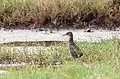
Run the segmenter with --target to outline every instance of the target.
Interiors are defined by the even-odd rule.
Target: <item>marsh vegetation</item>
[[[119,19],[120,14],[120,10],[119,6],[120,4],[119,0],[80,0],[50,0],[52,1],[48,0],[1,0],[0,3],[0,17],[1,27],[10,28],[29,28],[27,29],[34,28],[39,28],[45,26],[49,26],[50,25],[54,27],[61,27],[61,26],[65,27],[72,26],[70,27],[80,28],[84,28],[89,26],[87,25],[96,25],[96,26],[105,28],[112,29],[119,26],[120,17]]]

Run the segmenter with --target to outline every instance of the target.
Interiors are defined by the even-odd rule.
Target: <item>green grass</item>
[[[109,77],[108,79],[119,79],[120,77],[120,71],[119,73],[120,69],[119,68],[118,69],[119,65],[111,64],[107,63],[107,60],[106,63],[100,63],[88,64],[88,67],[86,67],[83,65],[79,63],[74,62],[67,64],[65,64],[58,68],[35,68],[37,69],[32,68],[28,68],[22,69],[17,71],[9,70],[9,74],[5,76],[2,76],[0,79],[107,79],[107,77]]]
[[[67,50],[67,46],[66,44],[62,44],[57,48],[53,46],[49,47],[51,48],[46,50],[41,51],[41,53],[40,55],[34,53],[40,53],[39,51],[34,51],[32,55],[26,57],[22,55],[21,57],[23,57],[21,61],[23,62],[24,60],[27,61],[26,64],[29,60],[29,63],[34,61],[35,62],[39,63],[39,65],[41,65],[40,62],[44,63],[43,66],[38,67],[34,67],[28,64],[26,67],[20,68],[4,68],[9,71],[9,74],[5,76],[0,76],[0,79],[120,79],[120,54],[120,50],[118,50],[118,43],[113,40],[107,40],[109,41],[104,41],[101,43],[93,43],[83,42],[77,43],[79,47],[80,47],[84,54],[84,56],[76,61],[72,59],[72,58],[68,52]],[[18,53],[17,55],[13,54],[14,55],[8,54],[9,53],[14,53],[18,51],[16,51],[5,46],[4,52],[3,50],[4,46],[3,49],[1,46],[1,50],[0,55],[2,60],[5,56],[7,51],[7,56],[4,60],[8,58],[12,58],[11,56],[15,55],[16,56],[14,59],[20,60]],[[56,61],[58,62],[62,62],[62,64],[56,66],[54,65]],[[32,64],[36,65],[36,63],[31,64],[34,65]],[[26,53],[26,51],[23,52]],[[28,59],[28,60],[25,59],[29,58]],[[27,53],[29,53],[28,51]]]

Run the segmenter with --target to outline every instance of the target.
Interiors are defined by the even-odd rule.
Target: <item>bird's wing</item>
[[[83,54],[79,47],[75,44],[74,47],[75,51],[78,55],[82,55]]]
[[[78,58],[78,53],[75,47],[76,46],[71,45],[70,48],[70,53],[71,53],[73,57]]]
[[[70,47],[71,54],[76,56],[81,57],[83,54],[77,45],[73,42],[68,44],[71,44],[69,45]]]

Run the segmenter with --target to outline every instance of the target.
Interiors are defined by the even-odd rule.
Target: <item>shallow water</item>
[[[114,37],[120,38],[120,31],[116,31],[102,30],[94,30],[94,32],[84,32],[84,30],[61,30],[51,33],[47,32],[47,33],[44,31],[38,31],[38,32],[30,30],[13,30],[12,33],[9,29],[9,31],[0,30],[0,41],[1,45],[2,43],[17,42],[24,42],[28,41],[26,42],[33,41],[66,41],[69,39],[65,36],[61,36],[64,34],[69,31],[73,32],[74,38],[74,40],[78,41],[82,41],[95,42],[100,42],[102,40],[110,39]]]

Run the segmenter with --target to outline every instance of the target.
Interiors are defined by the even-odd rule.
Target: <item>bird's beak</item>
[[[64,36],[66,36],[66,34],[61,35]]]

